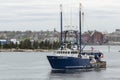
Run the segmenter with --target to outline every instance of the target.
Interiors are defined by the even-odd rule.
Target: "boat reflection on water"
[[[48,75],[48,80],[86,80],[90,79],[95,80],[100,77],[101,77],[101,80],[107,80],[103,78],[104,76],[104,74],[102,73],[106,72],[106,71],[105,67],[104,69],[100,68],[95,68],[97,69],[94,68],[92,69],[74,69],[70,70],[72,69],[58,70],[51,70]]]
[[[84,72],[88,72],[93,70],[91,69],[78,69],[80,70],[72,69],[68,69],[66,70],[51,70],[51,73],[73,73]]]
[[[51,74],[58,73],[67,73],[68,74],[75,73],[88,72],[93,72],[91,71],[95,72],[93,71],[98,72],[99,72],[103,70],[106,70],[106,68],[93,68],[91,69],[70,69],[58,70],[51,70],[50,74],[51,72]]]

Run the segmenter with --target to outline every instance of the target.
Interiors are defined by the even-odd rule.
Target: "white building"
[[[11,39],[9,40],[15,44],[18,43],[16,44],[20,44],[20,42],[15,39]]]

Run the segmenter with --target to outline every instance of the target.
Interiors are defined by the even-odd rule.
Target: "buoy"
[[[104,58],[103,52],[100,57],[103,58]]]

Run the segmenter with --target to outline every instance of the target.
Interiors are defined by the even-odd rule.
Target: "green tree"
[[[1,42],[0,40],[0,49],[2,47]]]
[[[30,39],[25,39],[23,43],[25,49],[31,49],[32,47],[31,48],[31,43]]]
[[[16,41],[15,46],[15,48],[18,49],[19,47],[18,43]]]
[[[19,47],[20,49],[24,49],[25,48],[24,45],[23,41],[20,41]]]
[[[50,41],[46,40],[45,41],[41,41],[39,44],[39,47],[42,49],[55,49],[59,48],[59,42],[58,41],[54,41],[51,43]]]
[[[53,44],[53,49],[55,49],[59,48],[59,42],[58,41],[54,41]]]
[[[30,39],[24,39],[26,40],[20,41],[19,48],[22,49],[32,49],[32,47]]]
[[[33,45],[33,49],[38,49],[39,45],[39,42],[38,41],[34,41],[32,47]]]
[[[44,47],[44,42],[42,40],[39,44],[39,46],[42,50]]]

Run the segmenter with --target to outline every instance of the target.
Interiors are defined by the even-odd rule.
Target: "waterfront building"
[[[0,44],[2,45],[7,44],[7,40],[3,39],[0,39]]]
[[[105,36],[107,37],[109,41],[116,42],[120,42],[120,29],[116,29],[115,32],[113,32]]]

